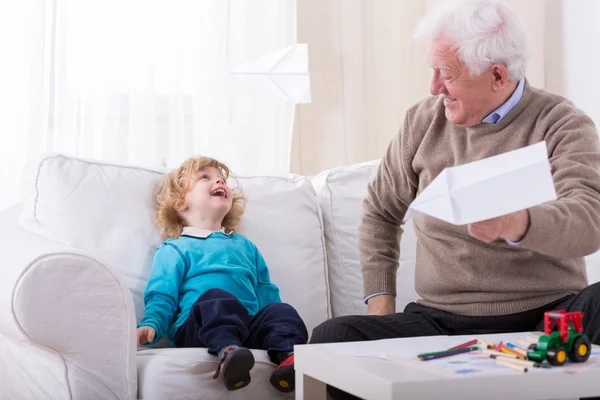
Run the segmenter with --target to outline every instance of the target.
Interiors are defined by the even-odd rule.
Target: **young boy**
[[[207,157],[196,157],[186,161],[174,172],[166,176],[159,187],[157,222],[166,241],[160,245],[155,254],[152,270],[145,293],[145,314],[137,329],[138,346],[148,343],[154,343],[166,333],[176,347],[207,347],[210,354],[218,355],[218,366],[214,379],[222,373],[227,390],[236,390],[249,384],[251,380],[249,372],[254,365],[254,357],[248,348],[267,350],[271,361],[279,365],[270,378],[271,384],[281,392],[290,392],[295,389],[293,345],[306,343],[308,339],[307,329],[297,312],[292,306],[281,302],[277,286],[270,282],[269,272],[261,254],[253,243],[232,231],[240,222],[245,199],[239,190],[235,192],[225,183],[230,173],[226,165]]]

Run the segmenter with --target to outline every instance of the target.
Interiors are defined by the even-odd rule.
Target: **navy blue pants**
[[[271,361],[278,364],[280,360],[278,354],[292,352],[294,344],[306,344],[308,339],[307,328],[295,309],[290,305],[283,303],[272,303],[264,307],[255,316],[250,316],[247,310],[239,300],[229,292],[219,289],[211,289],[202,294],[192,306],[188,319],[176,332],[174,338],[176,347],[207,347],[210,354],[216,355],[222,347],[233,344],[246,348],[267,350]]]

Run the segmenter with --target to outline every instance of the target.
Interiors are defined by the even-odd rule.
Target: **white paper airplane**
[[[538,205],[557,198],[547,154],[546,142],[540,142],[533,145],[474,162],[444,169],[416,198],[410,205],[404,219],[406,221],[417,213],[423,213],[456,225],[464,225],[497,217]]]
[[[237,67],[230,74],[237,75],[243,75],[275,93],[276,94],[292,102],[299,104],[311,102],[310,80],[308,69],[308,53],[307,44],[297,44],[279,50],[273,53],[244,65]]]

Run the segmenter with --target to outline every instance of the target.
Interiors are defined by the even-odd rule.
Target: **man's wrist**
[[[382,295],[390,295],[395,297],[395,294],[391,292],[383,291],[385,292],[378,292],[365,296],[364,300],[365,304],[368,304],[368,301],[372,298]]]
[[[368,315],[386,315],[391,314],[395,312],[395,298],[393,294],[382,294],[370,298],[368,302]]]

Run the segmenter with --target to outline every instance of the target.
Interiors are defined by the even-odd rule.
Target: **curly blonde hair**
[[[157,186],[157,193],[156,197],[158,204],[158,208],[156,222],[160,230],[162,239],[175,238],[180,236],[186,223],[178,211],[185,206],[185,195],[190,188],[192,175],[206,168],[214,168],[218,169],[226,180],[230,177],[230,169],[224,164],[210,157],[199,156],[190,158],[182,163],[178,169],[166,175]],[[226,232],[230,232],[239,226],[244,209],[246,200],[241,189],[238,187],[232,189],[233,195],[232,208],[223,219],[222,224]]]

